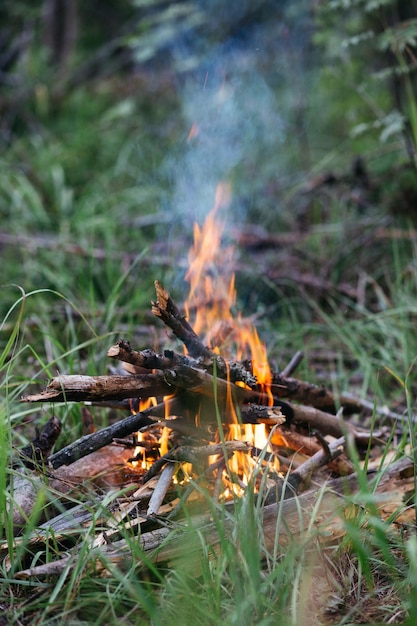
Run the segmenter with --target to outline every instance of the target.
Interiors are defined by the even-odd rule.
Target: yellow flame
[[[222,268],[227,264],[227,259],[230,255],[230,250],[221,250],[221,239],[224,228],[224,220],[218,215],[229,206],[231,193],[229,183],[220,183],[217,187],[214,206],[201,228],[198,224],[194,224],[194,244],[189,253],[189,268],[185,277],[191,286],[187,302],[185,306],[187,315],[192,321],[193,328],[197,334],[206,334],[218,320],[224,321],[230,318],[230,307],[233,303],[234,293],[234,277],[232,286]]]
[[[236,317],[231,313],[236,304],[235,276],[230,270],[233,253],[233,247],[222,248],[221,243],[225,225],[224,215],[230,203],[231,189],[229,183],[221,182],[217,188],[213,208],[202,225],[194,224],[194,244],[189,253],[189,267],[186,277],[190,285],[189,297],[185,306],[187,316],[195,331],[212,350],[225,352],[225,339],[231,343],[231,349],[237,359],[250,359],[253,373],[265,397],[264,404],[273,405],[273,397],[271,391],[272,377],[268,362],[266,346],[260,339],[254,326],[239,315]],[[225,435],[227,439],[236,439],[249,442],[252,446],[266,453],[273,452],[265,425],[239,424],[233,401],[231,384],[228,388],[227,409],[228,419],[236,422],[229,425]],[[231,477],[224,474],[224,479],[229,485],[228,489],[240,496],[260,462],[243,452],[235,452],[227,464]],[[159,453],[163,456],[168,450],[170,429],[164,426],[159,442]],[[148,469],[154,460],[147,460],[145,449],[139,446],[137,451],[142,469]],[[152,405],[157,399],[150,399],[140,405],[140,411]],[[192,467],[188,464],[183,464],[183,471],[185,476],[192,473]],[[147,434],[138,433],[138,442],[146,439]],[[197,126],[190,131],[190,138],[198,133]],[[277,471],[280,467],[277,460],[271,464]],[[199,415],[195,415],[196,425],[199,425]]]
[[[247,320],[243,320],[240,315],[237,319],[231,314],[236,302],[235,275],[229,271],[234,248],[221,248],[221,241],[225,224],[222,214],[230,205],[231,189],[229,183],[221,182],[217,187],[214,205],[201,228],[197,223],[194,227],[194,244],[189,253],[189,268],[185,277],[190,285],[189,295],[185,306],[187,315],[196,333],[204,336],[204,342],[212,348],[217,347],[223,330],[227,327],[227,331],[223,334],[233,339],[234,351],[238,358],[248,358],[252,361],[253,372],[266,397],[265,404],[272,405],[273,401],[270,389],[272,378],[268,362],[266,348],[260,339],[256,330]]]
[[[191,287],[186,305],[186,313],[194,329],[212,349],[217,351],[222,345],[223,335],[232,341],[233,352],[237,359],[250,359],[253,373],[265,398],[264,403],[272,407],[273,399],[271,391],[272,376],[268,362],[266,346],[260,339],[255,328],[240,316],[234,318],[232,310],[236,303],[235,275],[230,270],[233,248],[222,249],[221,242],[225,226],[224,213],[230,204],[231,192],[230,185],[222,181],[218,186],[213,207],[202,226],[194,225],[194,244],[189,253],[189,267],[186,277]],[[228,413],[236,424],[229,424],[226,438],[247,441],[260,450],[273,452],[265,425],[239,425],[231,393],[227,400]],[[237,493],[247,485],[258,462],[246,453],[236,452],[228,463],[228,470],[237,477],[237,482],[230,485],[230,489]],[[274,469],[279,469],[279,463],[277,459],[273,464]]]

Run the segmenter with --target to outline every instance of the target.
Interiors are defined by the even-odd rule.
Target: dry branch
[[[45,503],[40,514],[42,519],[56,509],[54,503],[57,499],[62,500],[69,496],[72,502],[74,498],[83,498],[94,491],[94,484],[106,489],[120,483],[119,470],[123,475],[127,467],[126,463],[130,451],[115,445],[108,445],[105,450],[97,450],[88,457],[72,462],[69,467],[59,467],[55,470],[47,466],[33,471],[25,467],[17,468],[13,471],[11,487],[7,494],[7,498],[13,519],[13,525],[16,530],[25,527],[41,494],[45,495]]]
[[[212,376],[205,371],[182,364],[171,369],[150,374],[127,376],[95,376],[63,375],[52,379],[44,392],[24,397],[21,401],[28,402],[39,402],[116,400],[128,398],[148,397],[166,395],[171,395],[179,389],[184,389],[213,398],[216,394],[220,402],[231,396],[236,400],[250,399],[256,392],[228,383],[226,380]]]
[[[264,397],[261,393],[235,385],[223,379],[212,376],[203,370],[183,365],[179,365],[172,369],[141,376],[106,376],[98,377],[76,376],[61,376],[52,380],[44,393],[28,396],[22,401],[31,402],[69,400],[114,399],[132,397],[146,397],[157,389],[165,395],[172,394],[182,389],[193,394],[216,400],[217,406],[221,411],[224,423],[230,421],[229,411],[231,403],[235,406],[245,403],[264,403]],[[351,432],[357,441],[365,444],[369,441],[370,433],[359,431],[347,422],[343,423],[338,416],[322,411],[314,407],[276,400],[276,404],[288,421],[303,422],[325,434],[340,437],[347,431]],[[213,408],[209,416],[212,422],[215,422]],[[245,410],[241,413],[246,416]],[[125,435],[114,435],[118,437]]]
[[[172,388],[162,373],[138,375],[136,376],[121,376],[111,375],[98,376],[64,375],[53,378],[44,392],[27,396],[21,399],[25,402],[69,402],[92,401],[99,400],[103,401],[110,400],[118,400],[128,398],[144,398],[172,394]]]
[[[208,358],[212,358],[213,354],[209,348],[204,345],[184,316],[180,311],[175,303],[159,281],[155,281],[155,286],[157,298],[157,302],[152,302],[152,310],[153,314],[161,319],[185,345],[190,355],[196,358],[201,357]]]
[[[186,356],[180,355],[171,350],[165,350],[163,356],[150,349],[138,351],[132,349],[129,343],[123,340],[120,340],[110,348],[107,353],[108,357],[117,359],[123,362],[131,365],[135,368],[158,369],[164,370],[171,369],[177,366],[182,365],[206,370],[211,374],[215,373],[219,377],[225,379],[233,383],[239,381],[243,382],[252,388],[256,387],[256,379],[250,371],[240,362],[230,360],[226,361],[218,355],[211,353],[209,357],[196,359]]]
[[[317,452],[322,450],[323,446],[319,442],[317,438],[300,434],[292,426],[291,429],[286,429],[282,432],[286,443],[284,446],[293,451],[301,453],[311,457]],[[351,474],[354,470],[352,462],[347,457],[344,453],[334,458],[328,465],[331,470],[341,476]],[[292,466],[296,470],[298,466],[294,465],[291,457],[290,459],[286,459],[288,466]]]
[[[187,462],[193,465],[199,465],[210,456],[222,454],[228,454],[237,451],[246,453],[250,451],[251,446],[248,442],[231,440],[223,443],[200,446],[182,446],[170,451],[155,461],[151,467],[143,477],[143,482],[145,483],[157,474],[163,466],[169,463]]]
[[[377,407],[372,403],[365,400],[361,400],[348,393],[342,393],[336,397],[328,388],[286,376],[282,371],[281,373],[273,373],[273,377],[271,389],[272,393],[277,397],[290,398],[299,402],[334,413],[336,413],[339,406],[342,406],[345,414],[366,412],[371,414],[375,411],[378,415],[382,415],[394,420],[400,420],[404,419],[402,415],[388,410],[384,407]]]
[[[161,473],[156,487],[149,501],[147,512],[148,516],[156,515],[158,512],[161,506],[165,496],[171,484],[172,479],[176,469],[176,463],[172,463],[165,466]]]
[[[111,443],[114,439],[126,437],[146,426],[154,424],[152,417],[165,410],[168,401],[146,410],[129,416],[126,418],[99,431],[84,436],[49,457],[49,464],[55,469],[63,465],[69,465],[75,461]]]
[[[300,487],[309,481],[315,470],[333,461],[342,454],[345,443],[345,438],[342,437],[330,443],[325,442],[323,447],[302,464],[298,465],[296,469],[290,473],[284,481],[280,481],[273,487],[268,490],[264,497],[264,503],[269,504],[280,501],[285,498],[295,495],[299,491]]]
[[[163,355],[157,354],[154,350],[148,349],[140,351],[133,350],[128,342],[120,339],[117,343],[110,347],[107,353],[107,357],[114,358],[137,367],[149,369],[157,369],[164,370],[173,368],[177,365],[183,364],[188,365],[195,365],[196,363],[191,364],[189,358],[178,354],[172,351],[165,351]]]
[[[300,351],[297,351],[286,366],[281,372],[281,376],[285,377],[289,377],[295,370],[304,358],[304,352]]]

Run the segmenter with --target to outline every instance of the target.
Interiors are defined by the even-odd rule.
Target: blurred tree
[[[44,0],[43,17],[44,41],[49,53],[47,58],[51,64],[63,71],[68,67],[70,59],[74,52],[78,28],[78,17],[77,4],[76,0]]]
[[[324,70],[323,95],[329,97],[329,115],[334,127],[350,121],[350,132],[353,137],[359,137],[365,133],[376,136],[382,144],[402,136],[410,160],[417,168],[416,153],[417,127],[416,89],[417,49],[417,2],[413,0],[333,0],[329,2],[321,2],[317,14],[317,29],[315,40],[324,50],[322,61]]]

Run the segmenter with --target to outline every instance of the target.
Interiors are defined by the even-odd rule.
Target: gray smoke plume
[[[237,217],[244,222],[245,196],[252,193],[264,175],[262,168],[268,155],[280,150],[284,135],[284,129],[276,100],[257,66],[257,51],[248,44],[235,50],[217,49],[195,75],[186,80],[181,90],[182,111],[185,125],[190,131],[182,158],[174,163],[170,163],[171,178],[174,182],[172,209],[174,219],[184,223],[202,222],[213,205],[216,187],[220,181],[228,181],[232,183],[233,199],[229,219],[235,221]]]

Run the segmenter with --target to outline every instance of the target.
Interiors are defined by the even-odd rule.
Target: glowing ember
[[[152,465],[156,457],[164,455],[168,450],[169,429],[164,427],[161,434],[157,436],[154,432],[150,431],[143,432],[139,431],[136,434],[136,439],[137,445],[134,451],[134,461],[131,462],[135,468],[140,470],[147,471]],[[157,405],[157,399],[153,397],[140,400],[139,407],[140,412]],[[131,402],[131,408],[132,414],[136,412]],[[157,431],[160,430],[156,425],[153,430]],[[170,396],[166,396],[163,401],[168,400]]]

